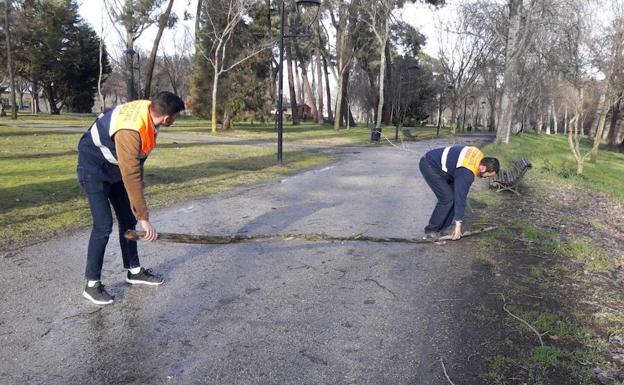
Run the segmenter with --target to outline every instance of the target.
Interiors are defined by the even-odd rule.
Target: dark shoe
[[[126,282],[133,284],[160,285],[164,282],[161,276],[153,274],[151,269],[144,269],[142,266],[140,272],[136,274],[131,274],[129,270],[126,278]]]
[[[104,285],[98,281],[93,287],[89,287],[87,284],[83,292],[83,297],[98,305],[104,305],[113,303],[113,297],[104,289]]]
[[[421,238],[424,240],[426,240],[440,237],[441,236],[440,232],[434,231],[425,231],[425,235]]]

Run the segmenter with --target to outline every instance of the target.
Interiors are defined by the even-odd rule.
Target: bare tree
[[[393,13],[397,6],[399,5],[396,0],[378,0],[380,1],[367,2],[363,3],[363,8],[368,17],[362,19],[369,25],[379,45],[380,57],[380,61],[379,80],[378,84],[379,88],[379,100],[377,108],[377,118],[375,126],[377,130],[381,130],[382,118],[382,114],[384,103],[384,89],[386,77],[387,55],[387,46],[390,33],[390,27],[395,17]]]
[[[146,0],[138,2],[130,0],[103,0],[108,15],[114,28],[125,45],[125,49],[123,53],[125,58],[125,68],[128,74],[127,81],[127,96],[128,100],[133,100],[137,98],[138,94],[134,76],[134,57],[136,52],[134,48],[134,43],[143,33],[148,28],[155,23],[158,17],[158,11],[163,0]]]
[[[269,42],[261,42],[252,49],[237,53],[234,57],[230,51],[230,43],[238,25],[243,21],[247,11],[255,0],[216,0],[208,3],[202,3],[205,9],[200,13],[206,17],[204,36],[210,43],[208,49],[203,49],[202,43],[198,45],[200,55],[209,63],[213,70],[213,80],[211,114],[211,132],[216,134],[217,124],[217,100],[219,77],[249,59],[272,46]],[[206,8],[210,3],[210,9]],[[216,18],[217,14],[220,18]]]
[[[481,75],[488,75],[483,72],[488,62],[492,65],[488,68],[493,71],[493,61],[497,49],[493,44],[495,37],[486,29],[484,24],[474,22],[475,9],[464,5],[458,13],[457,18],[445,24],[438,35],[439,43],[439,60],[440,68],[446,83],[451,86],[451,131],[454,135],[457,125],[457,113],[460,103],[464,102],[464,111],[468,98]],[[496,87],[496,79],[490,86]],[[494,88],[494,98],[497,96]]]

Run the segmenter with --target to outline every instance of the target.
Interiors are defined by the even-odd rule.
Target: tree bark
[[[218,54],[216,54],[214,60],[215,60],[213,68],[213,86],[212,90],[211,111],[211,130],[212,134],[216,134],[217,128],[217,96],[218,86],[219,72],[218,74],[219,63]]]
[[[319,30],[318,39],[318,46],[315,57],[316,59],[317,84],[318,109],[317,122],[319,124],[323,124],[324,122],[323,110],[324,106],[323,99],[323,83],[321,63],[321,45],[320,32]]]
[[[601,142],[602,133],[606,124],[606,120],[610,104],[611,104],[609,99],[607,96],[609,92],[608,85],[601,97],[599,112],[599,117],[597,126],[595,134],[593,140],[593,144],[591,152],[590,160],[593,164],[597,162],[597,158],[599,146]]]
[[[51,115],[59,115],[60,113],[60,108],[58,107],[56,98],[55,91],[50,82],[47,82],[45,85],[46,93],[46,97],[48,101],[49,106]]]
[[[328,119],[331,123],[334,119],[332,112],[331,104],[331,90],[329,81],[329,77],[328,66],[327,61],[324,55],[323,55],[322,59],[323,61],[325,77],[325,88],[327,96],[326,98],[327,102]]]
[[[509,7],[510,11],[507,41],[503,91],[501,106],[501,111],[496,138],[496,143],[508,143],[512,128],[513,121],[514,121],[517,90],[518,60],[520,48],[518,45],[520,36],[521,22],[522,0],[509,0]]]
[[[620,145],[621,141],[619,137],[618,121],[620,120],[620,114],[621,104],[620,99],[613,105],[610,124],[610,130],[609,134],[608,143],[611,146],[615,146]]]
[[[554,101],[554,99],[551,99],[551,106],[553,117],[553,134],[557,134],[558,130],[558,118],[556,109]]]
[[[223,114],[223,118],[222,129],[225,130],[230,130],[232,127],[232,121],[230,112],[226,109]]]
[[[384,102],[384,89],[385,81],[386,59],[386,52],[387,36],[386,32],[385,38],[380,42],[382,46],[380,50],[381,51],[380,60],[379,85],[379,93],[378,114],[375,129],[381,129],[382,123],[382,118]],[[389,27],[389,21],[386,21],[386,31]]]
[[[386,72],[385,79],[386,84],[383,89],[389,90],[393,90],[392,81],[392,68],[390,46],[390,42],[386,38],[385,57],[385,74]],[[392,101],[388,98],[384,98],[383,114],[383,118],[384,124],[388,125],[392,124]],[[398,87],[401,87],[400,83]],[[401,107],[399,105],[399,110]],[[397,102],[400,103],[400,100]]]
[[[164,14],[159,17],[157,34],[154,40],[148,64],[145,83],[144,98],[149,99],[151,92],[151,85],[154,68],[158,49],[159,45],[163,32],[169,21],[170,16],[174,0],[169,0],[168,5]]]
[[[292,61],[292,50],[290,42],[286,42],[285,47],[286,59],[287,65],[288,79],[289,93],[290,97],[291,113],[292,125],[298,125],[300,120],[297,102],[297,96],[295,90],[295,82],[293,74]]]
[[[300,65],[303,87],[309,101],[310,101],[312,112],[313,118],[316,122],[318,119],[318,111],[316,103],[314,96],[307,74],[307,63],[305,63],[303,56],[297,44],[295,44],[295,48]]]
[[[12,112],[11,117],[13,120],[17,120],[17,112],[15,84],[15,79],[11,38],[10,25],[10,15],[11,1],[7,0],[5,2],[5,35],[6,39],[7,67],[10,81],[11,93]]]

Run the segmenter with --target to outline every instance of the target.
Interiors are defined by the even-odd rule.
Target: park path
[[[450,298],[458,293],[458,282],[470,274],[470,240],[440,245],[378,244],[359,242],[324,242],[278,241],[216,246],[145,243],[139,244],[143,264],[164,275],[166,284],[156,288],[129,286],[125,282],[116,239],[112,238],[105,259],[103,281],[116,297],[116,304],[99,308],[82,299],[84,256],[89,232],[85,232],[27,247],[0,262],[0,384],[329,384],[445,384],[438,357],[450,352],[456,321],[449,316]],[[340,159],[327,167],[193,201],[152,213],[158,231],[205,234],[327,233],[340,236],[364,232],[373,236],[415,237],[421,234],[435,199],[418,172],[418,160],[425,150],[450,143],[449,139],[411,143],[409,153],[390,147],[367,147],[344,149]],[[484,137],[455,138],[466,143]]]

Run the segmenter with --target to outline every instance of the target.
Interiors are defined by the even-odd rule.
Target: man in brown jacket
[[[152,100],[138,100],[123,104],[101,114],[82,137],[78,146],[79,153],[77,171],[79,183],[87,195],[93,220],[93,225],[89,241],[85,275],[87,283],[83,292],[83,296],[94,303],[103,305],[113,303],[113,298],[105,289],[100,280],[104,254],[113,225],[111,205],[116,214],[119,230],[119,238],[124,268],[128,269],[126,281],[131,284],[159,285],[163,283],[162,278],[140,265],[136,242],[127,240],[123,236],[127,229],[135,229],[137,221],[146,232],[145,240],[151,241],[157,238],[157,231],[149,221],[149,215],[144,195],[143,164],[150,152],[156,145],[156,140],[160,126],[170,126],[178,118],[180,111],[184,110],[184,102],[175,94],[168,92],[161,92]]]

